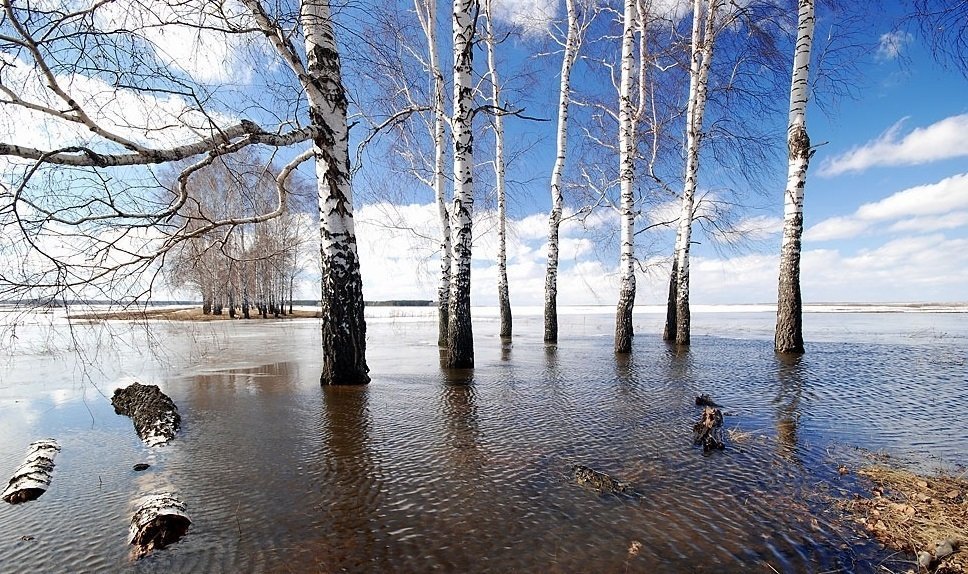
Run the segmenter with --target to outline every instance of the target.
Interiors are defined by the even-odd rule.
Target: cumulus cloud
[[[538,35],[547,32],[551,24],[557,17],[558,3],[545,0],[493,0],[494,19],[509,23],[522,29],[528,34]]]
[[[875,225],[895,221],[890,230],[921,230],[934,231],[940,228],[951,229],[965,225],[968,209],[968,172],[943,179],[937,183],[918,186],[899,191],[879,201],[861,205],[852,215],[829,218],[809,228],[804,235],[806,241],[823,241],[855,237]],[[940,227],[931,227],[932,222]]]
[[[917,128],[900,138],[902,126],[906,118],[896,123],[877,138],[861,146],[856,147],[841,155],[826,159],[821,166],[819,174],[829,177],[851,172],[860,172],[875,166],[917,165],[945,159],[968,156],[968,113],[949,117],[923,128]]]
[[[901,53],[907,45],[913,41],[913,37],[910,33],[902,31],[893,31],[881,35],[876,53],[876,59],[883,61],[888,61],[896,59]]]

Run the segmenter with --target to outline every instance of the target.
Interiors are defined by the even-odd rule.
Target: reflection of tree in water
[[[804,383],[804,369],[801,364],[802,355],[777,354],[777,395],[773,402],[776,409],[776,418],[778,445],[782,456],[798,461],[797,451],[798,443],[798,428]]]
[[[511,354],[513,347],[512,339],[509,337],[501,337],[501,360],[506,362],[511,360]]]
[[[479,442],[480,436],[479,418],[475,401],[475,390],[471,380],[461,383],[445,383],[441,389],[441,411],[444,417],[445,441],[447,454],[454,466],[454,470],[458,475],[467,472],[476,473],[483,465]]]
[[[321,428],[323,447],[319,462],[323,467],[320,489],[321,509],[324,513],[323,534],[328,548],[323,551],[334,553],[330,558],[322,558],[328,566],[354,570],[366,565],[372,566],[386,559],[385,550],[378,528],[378,511],[381,500],[382,478],[376,464],[371,437],[373,422],[369,407],[368,387],[364,386],[348,386],[328,385],[322,387],[324,408],[322,415]]]

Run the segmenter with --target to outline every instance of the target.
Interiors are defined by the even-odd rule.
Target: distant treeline
[[[384,301],[365,301],[365,306],[378,307],[422,307],[435,305],[433,300],[386,300]],[[55,299],[33,300],[22,300],[0,301],[0,304],[17,306],[40,307],[61,307],[66,303]],[[67,306],[78,305],[110,306],[114,307],[132,305],[131,303],[122,301],[96,300],[71,300],[66,302]],[[190,300],[171,300],[165,301],[153,300],[146,302],[140,302],[134,305],[139,306],[156,307],[180,305],[189,305],[194,306],[199,305],[200,301]],[[317,300],[294,300],[293,304],[297,306],[307,306],[318,307],[321,303]]]

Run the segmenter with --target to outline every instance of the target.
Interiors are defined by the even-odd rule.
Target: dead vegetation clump
[[[844,503],[847,511],[878,540],[890,549],[914,554],[917,566],[909,571],[932,572],[943,574],[968,573],[968,481],[963,477],[943,476],[925,477],[901,469],[878,465],[861,469],[856,473],[871,480],[870,499],[860,496]]]

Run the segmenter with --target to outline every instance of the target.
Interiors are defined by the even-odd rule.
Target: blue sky
[[[852,97],[833,98],[820,87],[813,95],[807,118],[812,142],[819,145],[811,164],[807,182],[802,283],[805,302],[968,301],[968,97],[968,80],[958,71],[939,66],[917,34],[897,29],[897,6],[889,4],[853,35],[855,67],[861,74],[851,85]],[[752,195],[740,219],[740,226],[753,231],[754,240],[739,249],[726,249],[707,239],[693,249],[693,304],[774,303],[785,169],[781,147],[763,179],[764,195]],[[436,232],[431,207],[418,200],[409,206],[361,205],[358,215],[366,299],[433,298],[437,265],[433,242],[383,229],[378,223],[390,211],[430,236]],[[512,226],[509,267],[512,306],[542,304],[548,180],[552,166],[554,121],[522,127],[509,120],[513,143],[523,147],[529,136],[546,132],[512,171],[520,182],[511,188]],[[560,304],[613,304],[617,295],[615,276],[617,249],[609,239],[615,216],[603,210],[583,227],[574,223],[564,228]],[[473,300],[478,305],[494,304],[496,296],[495,240],[485,204],[479,202],[480,220],[476,234]],[[638,256],[648,270],[639,277],[638,304],[662,304],[665,294],[672,235],[659,235],[641,249]],[[553,118],[559,56],[549,56],[550,63],[532,64],[542,69],[528,113]],[[510,64],[520,63],[535,43],[526,41],[499,47],[514,52],[507,57]],[[700,188],[717,186],[714,165],[700,173]],[[820,8],[818,34],[828,34],[832,20]],[[522,2],[522,14],[534,14],[542,3]],[[478,146],[478,161],[491,152],[486,139]],[[784,131],[785,115],[767,118]],[[641,225],[659,218],[659,213],[644,213]],[[574,154],[580,134],[573,130],[570,149]],[[586,89],[580,72],[574,89]],[[778,94],[784,110],[788,92]]]

